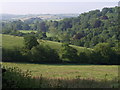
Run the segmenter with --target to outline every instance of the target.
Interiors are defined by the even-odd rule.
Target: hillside
[[[23,37],[14,36],[10,35],[4,35],[3,33],[2,38],[2,47],[8,49],[13,49],[15,47],[23,47],[24,45],[23,41]],[[42,40],[38,40],[41,44],[50,46],[51,48],[57,50],[58,51],[61,47],[62,43],[54,42],[55,41]],[[69,45],[78,50],[78,52],[86,50],[88,48],[76,46],[74,45]],[[1,34],[0,33],[0,35],[1,35]],[[90,48],[90,50],[91,50],[91,49]]]
[[[22,20],[23,21],[27,19],[34,18],[41,18],[43,20],[60,20],[65,18],[76,17],[79,15],[77,14],[73,14],[75,13],[71,14],[35,14],[21,15],[7,14],[1,14],[2,18],[2,21],[9,21]],[[0,20],[1,20],[1,19],[0,18]]]
[[[62,20],[59,22],[50,22],[48,26],[49,27],[50,27],[48,31],[49,34],[52,34],[53,40],[57,40],[56,39],[59,41],[60,40],[62,42],[68,42],[75,45],[87,47],[91,47],[91,48],[95,46],[96,44],[106,42],[111,44],[111,46],[116,46],[116,44],[120,39],[120,35],[118,31],[118,9],[120,8],[116,7],[113,7],[115,8],[103,8],[102,11],[98,10],[88,11],[90,12],[80,14],[79,16],[75,18],[71,18]]]
[[[38,38],[50,40],[52,41],[65,42],[79,46],[92,48],[99,43],[107,42],[108,43],[112,46],[110,47],[115,47],[119,39],[120,41],[120,35],[118,31],[118,21],[117,23],[118,17],[118,13],[119,7],[115,7],[111,8],[104,8],[100,11],[101,10],[94,10],[84,13],[80,14],[78,17],[66,18],[62,20],[58,21],[51,20],[43,21],[37,19],[37,21],[34,20],[29,22],[16,21],[12,22],[2,23],[3,31],[4,34],[21,35],[23,35],[18,33],[19,30],[36,30],[39,32],[37,33],[36,34],[37,39]],[[13,24],[16,27],[12,27]],[[17,30],[17,34],[16,32]]]

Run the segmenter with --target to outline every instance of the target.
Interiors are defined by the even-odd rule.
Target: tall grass
[[[42,73],[40,76],[36,77],[32,77],[31,73],[28,70],[23,72],[22,70],[16,67],[7,67],[5,66],[2,68],[7,70],[7,71],[3,73],[3,88],[118,88],[119,84],[118,82],[118,78],[117,77],[111,80],[107,80],[105,75],[105,78],[99,81],[94,79],[89,78],[85,79],[81,79],[80,76],[78,76],[74,78],[70,79],[72,78],[46,78],[42,76]]]
[[[62,77],[63,78],[73,78],[77,76],[80,76],[82,78],[92,78],[98,80],[99,80],[103,79],[106,74],[107,74],[107,77],[105,77],[109,80],[112,80],[113,78],[118,76],[118,66],[112,65],[107,65],[109,66],[103,65],[82,65],[66,64],[40,64],[24,63],[11,63],[6,62],[2,63],[2,64],[9,67],[17,67],[23,70],[23,71],[30,70],[32,75],[33,76],[37,77],[38,76],[41,74],[45,77],[49,77],[58,78]]]

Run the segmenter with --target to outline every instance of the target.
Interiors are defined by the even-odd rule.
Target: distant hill
[[[44,20],[58,20],[66,18],[75,17],[76,17],[80,14],[35,14],[21,15],[7,14],[1,14],[3,22],[4,21],[9,21],[20,20],[24,20],[32,18],[37,18],[35,17],[43,19]]]

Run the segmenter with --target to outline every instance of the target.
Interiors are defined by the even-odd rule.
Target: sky
[[[0,9],[0,13],[13,14],[23,14],[21,15],[30,14],[64,14],[75,13],[79,14],[85,12],[87,12],[91,10],[100,9],[100,10],[105,7],[111,7],[118,6],[118,1],[120,0],[104,0],[104,2],[101,2],[101,0],[0,0],[0,4],[1,8]]]

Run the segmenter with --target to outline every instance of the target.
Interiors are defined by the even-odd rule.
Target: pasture
[[[29,33],[33,32],[36,33],[38,31],[33,30],[35,31],[31,30],[19,30],[20,32],[25,33]]]
[[[2,46],[3,48],[12,49],[14,47],[23,47],[24,46],[23,41],[23,37],[14,36],[10,35],[4,35],[3,33],[2,38]]]
[[[52,78],[70,78],[72,79],[77,77],[85,79],[89,78],[92,79],[97,80],[97,81],[105,79],[110,80],[111,80],[118,76],[118,66],[112,65],[108,66],[104,65],[73,65],[67,64],[69,65],[65,64],[67,65],[63,64],[65,65],[61,64],[38,64],[22,63],[10,63],[4,62],[3,64],[4,66],[13,67],[17,67],[23,70],[23,71],[30,70],[33,77],[38,77],[42,74],[43,77]]]
[[[24,41],[23,37],[14,36],[10,35],[7,35],[3,34],[2,37],[2,46],[3,48],[12,49],[14,47],[23,47],[24,45]],[[52,41],[44,40],[37,40],[42,44],[47,45],[51,47],[53,49],[59,50],[61,47],[62,43]],[[88,48],[76,46],[74,45],[69,45],[72,47],[78,50],[78,52],[80,52],[85,50]],[[90,50],[91,50],[91,49],[90,48]]]

